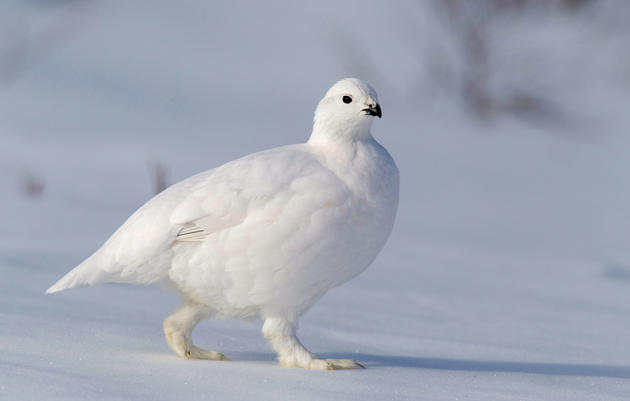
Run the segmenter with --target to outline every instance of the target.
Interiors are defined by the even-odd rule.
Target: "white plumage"
[[[51,293],[70,288],[106,282],[121,282],[137,284],[167,283],[181,294],[184,304],[163,322],[168,345],[180,356],[203,359],[227,359],[222,353],[196,348],[191,341],[192,330],[200,319],[211,316],[238,317],[260,316],[264,321],[263,333],[278,354],[280,365],[316,369],[354,368],[360,365],[349,359],[318,359],[301,345],[295,334],[299,316],[327,291],[362,272],[373,260],[386,242],[394,222],[398,201],[398,169],[389,154],[370,134],[373,116],[382,116],[376,93],[369,85],[352,78],[339,81],[330,88],[316,109],[312,134],[307,143],[275,148],[250,155],[181,181],[156,196],[135,212],[108,240],[100,249],[47,290]]]

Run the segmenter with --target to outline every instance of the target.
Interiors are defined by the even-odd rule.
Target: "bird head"
[[[370,136],[370,127],[375,116],[380,118],[382,114],[381,108],[378,102],[378,97],[375,90],[369,85],[356,78],[346,78],[335,83],[327,92],[324,97],[319,103],[315,111],[313,133],[312,137],[331,139],[357,140],[366,138]]]

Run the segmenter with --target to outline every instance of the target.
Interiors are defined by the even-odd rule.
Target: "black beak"
[[[370,105],[369,107],[362,110],[363,111],[365,111],[367,115],[382,117],[382,113],[381,108],[379,104],[374,105]]]

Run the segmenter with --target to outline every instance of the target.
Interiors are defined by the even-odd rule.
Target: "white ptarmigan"
[[[97,251],[46,291],[52,293],[70,288],[108,282],[120,282],[137,284],[166,283],[181,295],[184,304],[164,320],[164,331],[168,343],[177,355],[191,359],[228,359],[219,352],[200,349],[192,344],[191,331],[201,319],[212,316],[231,317],[260,317],[264,321],[262,331],[275,351],[282,366],[315,369],[349,369],[363,366],[350,359],[319,359],[302,345],[296,336],[298,318],[328,290],[345,282],[365,270],[383,247],[392,229],[398,205],[399,172],[391,156],[371,135],[370,129],[374,116],[382,117],[375,90],[356,78],[339,80],[327,92],[316,108],[312,133],[307,143],[280,147],[252,154],[191,177],[170,187],[139,208]]]

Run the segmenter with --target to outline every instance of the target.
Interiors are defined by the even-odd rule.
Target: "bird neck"
[[[372,136],[370,130],[371,120],[366,118],[364,122],[348,121],[343,123],[315,117],[312,132],[308,142],[312,144],[319,143],[330,143],[338,145],[345,143],[352,144],[358,141],[364,141],[369,140]]]

